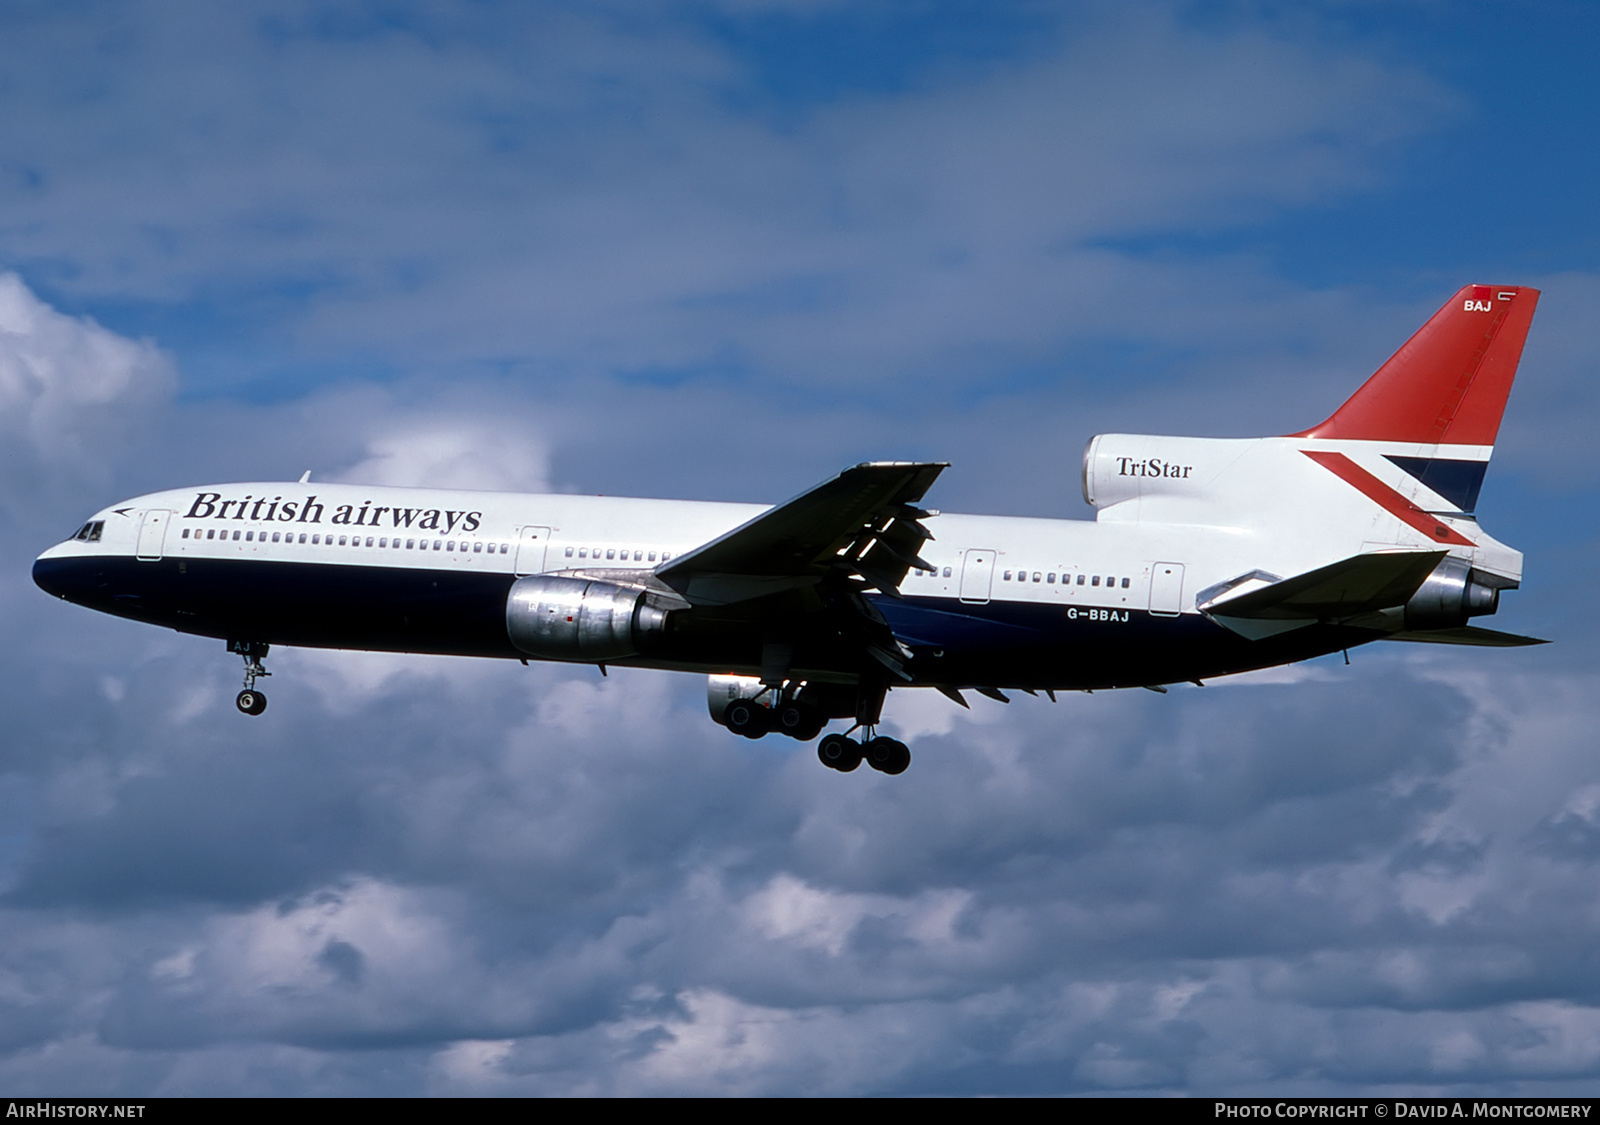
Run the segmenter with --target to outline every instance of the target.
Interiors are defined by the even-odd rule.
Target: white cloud
[[[151,343],[128,340],[85,318],[67,317],[38,299],[15,273],[0,273],[0,442],[8,449],[0,476],[0,504],[12,515],[38,516],[39,509],[70,495],[87,483],[104,485],[117,456],[139,446],[153,420],[154,408],[172,392],[176,383],[169,359]]]

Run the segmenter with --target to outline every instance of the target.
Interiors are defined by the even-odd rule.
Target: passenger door
[[[527,526],[520,529],[515,559],[515,574],[519,576],[542,573],[545,568],[546,551],[550,534],[550,527]]]
[[[171,514],[170,510],[147,510],[143,516],[137,536],[136,557],[142,561],[157,561],[163,556],[164,538]]]
[[[992,578],[997,552],[986,549],[970,549],[964,552],[959,592],[961,602],[984,603],[990,601]]]
[[[1149,605],[1150,614],[1162,616],[1176,616],[1181,613],[1184,566],[1178,563],[1158,562],[1152,566]]]

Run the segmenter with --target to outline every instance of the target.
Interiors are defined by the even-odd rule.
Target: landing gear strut
[[[243,714],[258,716],[266,710],[267,699],[264,693],[256,690],[254,685],[257,678],[272,675],[263,666],[262,661],[268,653],[270,645],[262,642],[228,641],[228,650],[240,655],[244,661],[244,688],[236,696],[236,707]]]

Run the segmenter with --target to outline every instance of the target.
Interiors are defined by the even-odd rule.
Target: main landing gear
[[[763,684],[750,677],[712,677],[707,690],[712,717],[734,733],[756,740],[772,732],[808,742],[816,739],[830,720],[854,715],[855,723],[846,733],[823,736],[817,748],[819,760],[828,767],[843,772],[852,772],[864,762],[884,774],[897,775],[908,769],[912,755],[907,745],[893,738],[875,736],[887,687],[881,684],[851,685],[808,684],[792,681]],[[861,730],[861,741],[849,737]],[[735,692],[747,693],[731,699]]]
[[[861,744],[845,735],[836,733],[825,736],[819,743],[817,750],[819,760],[826,766],[841,772],[852,772],[864,761],[873,768],[890,775],[902,774],[909,766],[911,758],[909,747],[895,739],[881,736],[869,738]]]
[[[268,702],[265,694],[255,689],[256,678],[272,675],[264,667],[262,662],[269,650],[269,645],[262,642],[228,641],[228,650],[242,656],[245,666],[243,688],[236,697],[236,707],[243,714],[258,716],[265,711]]]
[[[791,699],[769,708],[755,700],[739,699],[728,704],[724,714],[724,723],[735,733],[750,738],[759,738],[768,733],[780,733],[804,742],[816,738],[826,724],[827,718],[818,709]]]

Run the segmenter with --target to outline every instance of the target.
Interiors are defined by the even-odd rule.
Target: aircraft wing
[[[818,582],[832,572],[845,572],[886,593],[898,596],[898,586],[911,566],[932,569],[918,554],[922,543],[933,537],[920,522],[936,514],[914,507],[948,464],[908,462],[862,463],[769,510],[729,532],[657,568],[656,577],[696,605],[729,604]]]
[[[1319,621],[1346,619],[1362,614],[1406,603],[1447,554],[1444,550],[1360,554],[1305,573],[1248,589],[1227,588],[1197,606],[1200,611],[1232,630],[1255,640]]]

